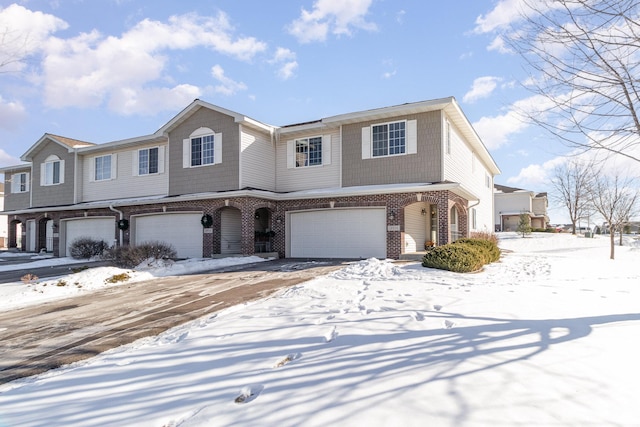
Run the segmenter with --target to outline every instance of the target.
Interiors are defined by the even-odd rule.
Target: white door
[[[405,244],[403,253],[413,253],[419,251],[424,251],[424,246],[426,241],[429,240],[427,232],[429,217],[429,205],[425,203],[415,203],[404,208],[405,228]]]
[[[131,240],[137,245],[145,242],[154,241],[159,241],[171,244],[176,251],[179,258],[201,258],[203,255],[203,228],[201,222],[202,213],[165,213],[167,214],[148,215],[135,217],[134,230],[135,238]]]
[[[289,219],[289,257],[344,258],[357,258],[361,259],[373,257],[386,258],[386,210],[382,208],[361,209],[333,209],[291,213]]]
[[[241,213],[238,209],[232,208],[225,208],[221,210],[221,254],[241,254]]]
[[[106,217],[102,218],[87,218],[64,220],[64,245],[61,244],[61,248],[64,247],[65,251],[61,256],[70,256],[69,249],[74,240],[82,237],[86,237],[95,240],[103,240],[110,246],[114,245],[116,225],[114,217]]]
[[[36,225],[35,220],[27,220],[26,227],[26,252],[35,252],[36,250],[35,245],[36,247]]]

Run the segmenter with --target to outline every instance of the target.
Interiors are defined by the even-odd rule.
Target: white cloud
[[[16,129],[22,121],[26,119],[27,114],[24,106],[19,102],[5,101],[0,95],[0,129],[11,130]]]
[[[485,15],[481,15],[477,17],[475,31],[477,33],[487,33],[504,28],[521,19],[523,10],[521,0],[500,0],[490,12]]]
[[[490,76],[484,76],[475,79],[472,86],[471,90],[466,93],[463,97],[463,102],[472,103],[480,99],[489,97],[495,89],[497,85],[502,79],[498,77]]]
[[[483,117],[472,124],[488,149],[497,149],[504,145],[508,142],[511,135],[521,132],[531,125],[525,118],[527,112],[536,111],[541,111],[543,106],[550,102],[545,98],[538,95],[517,101],[508,108],[504,114],[491,117]]]
[[[541,164],[532,164],[521,169],[518,175],[507,179],[507,184],[516,185],[525,188],[545,188],[549,186],[555,168],[565,162],[567,158],[565,157],[557,157]]]
[[[489,51],[496,51],[503,54],[512,53],[513,51],[512,49],[507,46],[502,36],[496,36],[486,49]]]
[[[396,70],[392,70],[394,71],[388,72],[383,73],[382,77],[385,79],[389,79],[396,75],[397,71]]]
[[[24,60],[29,56],[39,51],[49,36],[59,30],[66,29],[69,25],[64,21],[54,16],[40,12],[35,12],[16,4],[0,9],[0,68],[5,72],[22,70],[26,66]]]
[[[12,156],[2,149],[0,149],[0,167],[17,165],[23,163],[20,159]]]
[[[96,31],[81,34],[69,39],[51,38],[46,42],[43,69],[44,98],[46,105],[56,108],[72,106],[87,107],[96,107],[107,101],[110,108],[124,114],[149,114],[148,108],[153,105],[152,112],[164,105],[175,108],[175,100],[192,99],[200,90],[190,85],[179,85],[175,87],[148,87],[163,78],[168,59],[164,52],[171,50],[183,50],[199,47],[204,47],[240,60],[249,60],[267,48],[266,44],[252,37],[236,38],[226,14],[220,13],[212,18],[191,14],[170,17],[166,23],[145,19],[121,36],[105,36]],[[159,100],[155,103],[146,99],[153,94],[172,95],[174,100]],[[219,88],[228,92],[230,87],[240,90],[242,84],[230,85],[228,83]]]
[[[306,43],[326,40],[329,33],[336,35],[351,35],[353,29],[361,29],[369,31],[377,30],[377,26],[373,23],[365,21],[365,17],[369,10],[372,0],[318,0],[313,4],[313,9],[309,11],[302,9],[300,17],[293,21],[288,28],[289,33],[296,37],[300,43]]]
[[[278,47],[274,55],[273,59],[269,61],[269,63],[278,65],[279,67],[277,74],[282,80],[287,80],[295,75],[295,71],[298,67],[298,63],[296,60],[296,53],[286,48]]]
[[[212,75],[220,84],[214,87],[215,92],[220,93],[227,96],[235,94],[236,92],[246,90],[247,86],[241,82],[237,82],[226,76],[223,69],[220,65],[214,65],[211,71]]]
[[[179,110],[195,99],[201,97],[202,91],[198,87],[186,84],[182,84],[171,88],[121,88],[113,92],[109,104],[110,109],[126,115],[138,114],[145,115],[153,115],[158,112],[170,110]]]

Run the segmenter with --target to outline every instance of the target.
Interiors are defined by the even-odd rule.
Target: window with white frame
[[[61,160],[57,155],[51,155],[45,159],[45,162],[41,164],[41,175],[40,182],[42,186],[47,186],[56,185],[64,183],[64,160]]]
[[[152,148],[140,149],[138,152],[138,175],[144,175],[155,174],[159,173],[159,148],[157,147]]]
[[[399,155],[416,154],[418,142],[417,137],[417,120],[403,120],[387,123],[375,124],[370,126],[362,127],[362,159],[386,157]]]
[[[295,158],[295,166],[300,167],[315,166],[322,165],[322,137],[320,136],[295,140],[295,147],[296,151]]]
[[[222,133],[214,133],[211,129],[202,127],[198,129],[191,134],[189,138],[183,140],[183,167],[188,168],[195,167],[218,164],[222,161]]]
[[[108,180],[112,179],[112,155],[105,155],[105,156],[94,157],[94,175],[93,177],[95,181],[99,181]]]
[[[397,122],[372,126],[372,153],[373,157],[388,156],[401,154],[405,154],[406,150],[406,122],[403,121]]]
[[[446,134],[445,135],[446,153],[451,155],[451,127],[450,122],[446,122],[445,130]]]
[[[12,175],[11,180],[11,193],[24,193],[29,191],[29,172],[24,172],[22,173],[16,173]]]
[[[485,173],[485,185],[487,188],[491,188],[491,179],[489,175]]]

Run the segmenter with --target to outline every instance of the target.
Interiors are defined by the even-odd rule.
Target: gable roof
[[[88,142],[78,140],[53,134],[45,133],[42,137],[25,152],[20,158],[23,161],[32,162],[32,155],[36,150],[39,146],[47,141],[51,141],[65,148],[70,152],[77,148],[91,146],[95,145],[95,144]]]
[[[496,184],[494,184],[494,189],[499,192],[505,193],[524,192],[528,192],[528,190],[512,187]]]

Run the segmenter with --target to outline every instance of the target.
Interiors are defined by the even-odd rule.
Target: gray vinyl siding
[[[30,167],[25,169],[17,169],[10,173],[5,171],[4,202],[4,210],[8,211],[26,209],[30,207],[30,199],[31,191],[33,191],[33,180]],[[15,194],[11,193],[12,189],[12,175],[22,173],[24,172],[29,173],[29,178],[31,182],[29,184],[29,191]]]
[[[274,191],[276,187],[275,158],[275,147],[271,140],[271,135],[266,132],[259,131],[248,126],[241,126],[241,148],[240,167],[241,173],[240,184],[241,188],[251,187],[263,190]]]
[[[56,143],[50,141],[39,145],[39,151],[32,154],[32,207],[60,206],[74,204],[74,153],[69,153],[67,149]],[[45,186],[41,186],[41,165],[49,155],[55,155],[64,161],[64,182],[61,184]]]
[[[291,134],[281,135],[277,145],[276,158],[276,185],[277,191],[284,192],[324,188],[340,188],[341,159],[340,148],[340,129],[336,128],[329,130],[305,132]],[[330,164],[324,164],[321,166],[317,166],[297,168],[288,168],[287,159],[287,143],[292,140],[310,137],[322,136],[323,135],[331,135],[331,159]]]
[[[368,185],[375,185],[401,183],[439,182],[441,178],[441,155],[442,145],[441,141],[442,129],[441,115],[439,111],[404,116],[388,119],[363,122],[343,126],[342,135],[342,160],[344,166],[342,172],[342,187]],[[384,157],[362,159],[362,128],[381,123],[387,123],[402,120],[417,120],[417,153]]]
[[[206,192],[226,191],[239,189],[239,126],[232,117],[206,108],[200,108],[170,132],[168,153],[169,161],[169,196]],[[183,140],[189,137],[191,133],[202,127],[210,128],[216,133],[222,133],[222,163],[190,168],[183,168]]]
[[[134,157],[136,161],[138,149],[158,147],[158,144],[145,144],[136,147],[120,151],[113,151],[88,154],[82,157],[79,172],[82,176],[81,201],[84,202],[159,195],[168,195],[168,182],[166,145],[165,149],[163,173],[135,176],[134,171]],[[103,181],[92,181],[92,163],[96,157],[115,153],[117,169],[115,179]]]

